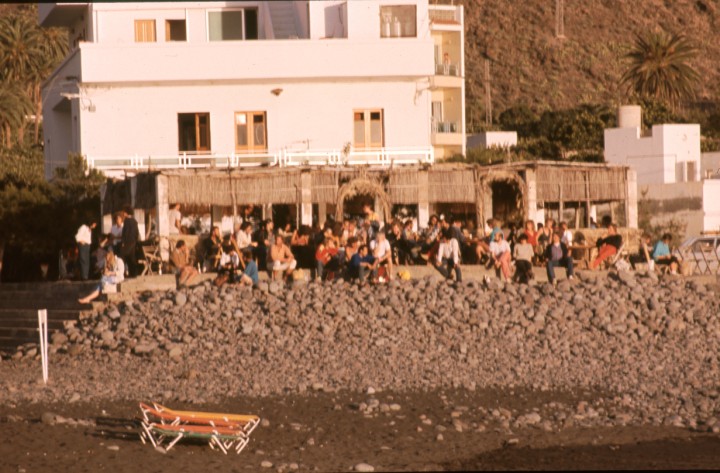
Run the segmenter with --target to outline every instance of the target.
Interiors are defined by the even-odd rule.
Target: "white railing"
[[[459,64],[447,63],[435,63],[435,74],[438,75],[453,76],[460,77],[460,68]]]
[[[105,157],[99,156],[86,156],[87,167],[103,171],[141,171],[157,169],[241,168],[265,166],[273,167],[302,166],[378,165],[383,166],[410,164],[434,164],[433,147],[419,147],[417,148],[392,148],[350,149],[348,153],[341,150],[308,150],[300,151],[284,149],[271,153],[232,153],[228,155],[220,154],[193,154],[142,156],[141,155]]]
[[[442,121],[437,121],[433,120],[431,124],[432,132],[435,133],[460,133],[459,129],[458,122]]]

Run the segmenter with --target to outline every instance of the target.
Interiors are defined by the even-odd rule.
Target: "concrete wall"
[[[720,231],[720,180],[706,180],[701,182],[695,182],[664,184],[638,185],[641,212],[650,212],[652,224],[660,224],[675,219],[686,223],[686,236],[698,235],[704,231]]]
[[[605,150],[605,159],[608,163],[628,165],[634,168],[638,174],[638,184],[650,184],[673,183],[678,181],[678,164],[689,162],[694,163],[695,173],[679,181],[697,181],[700,177],[700,125],[665,124],[652,126],[652,136],[641,137],[639,128],[622,128],[606,129],[604,134]]]
[[[268,150],[288,149],[336,149],[353,140],[353,109],[381,108],[384,112],[385,147],[430,146],[429,93],[416,97],[415,82],[381,81],[376,82],[346,82],[274,83],[239,85],[217,85],[210,89],[200,85],[91,88],[85,93],[95,106],[95,111],[81,110],[83,130],[80,152],[88,156],[129,156],[178,155],[178,113],[210,113],[211,152],[219,154],[229,154],[235,151],[234,113],[245,111],[266,111]],[[276,97],[270,91],[275,88],[283,88],[282,94]]]
[[[710,153],[702,153],[701,158],[701,175],[704,179],[708,176],[708,172],[714,179],[720,179],[720,152],[714,152]]]
[[[503,131],[494,131],[490,132],[483,132],[473,135],[467,137],[467,146],[469,149],[476,148],[490,148],[494,147],[503,148],[509,147],[517,145],[517,132]]]

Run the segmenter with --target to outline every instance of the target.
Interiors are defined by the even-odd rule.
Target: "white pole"
[[[47,314],[47,309],[38,310],[39,333],[40,341],[40,347],[42,366],[42,372],[44,383],[47,384],[48,376],[48,345]]]

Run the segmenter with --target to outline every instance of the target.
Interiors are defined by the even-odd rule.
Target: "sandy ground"
[[[511,432],[484,420],[477,409],[501,407],[526,411],[551,401],[575,402],[593,399],[593,392],[468,391],[449,391],[401,393],[381,392],[374,394],[342,392],[245,399],[238,398],[202,406],[172,406],[217,411],[255,413],[270,422],[256,429],[247,448],[239,455],[224,455],[201,444],[180,444],[164,455],[138,439],[136,404],[127,402],[88,404],[78,403],[49,405],[35,404],[1,406],[0,472],[68,472],[287,471],[296,466],[299,471],[352,471],[354,465],[363,462],[374,466],[375,471],[447,471],[501,469],[712,469],[720,467],[720,437],[671,427],[566,428],[558,432],[547,432],[530,427]],[[96,427],[45,424],[39,420],[46,411],[74,419],[95,419]],[[356,406],[370,397],[384,403],[400,404],[400,410],[366,416]],[[469,427],[461,432],[452,427],[453,412]],[[261,467],[262,462],[272,462],[272,467]]]

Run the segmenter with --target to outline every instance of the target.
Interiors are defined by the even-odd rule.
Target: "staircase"
[[[96,287],[97,282],[60,282],[56,283],[32,283],[0,284],[0,352],[7,354],[13,354],[19,346],[28,343],[39,344],[37,310],[47,308],[48,328],[48,339],[55,331],[62,330],[64,321],[78,320],[80,313],[92,309],[91,304],[78,304],[77,299],[90,293]]]
[[[295,8],[292,1],[270,1],[268,5],[275,39],[296,39],[300,37],[299,31],[299,27],[296,21],[296,17]]]

